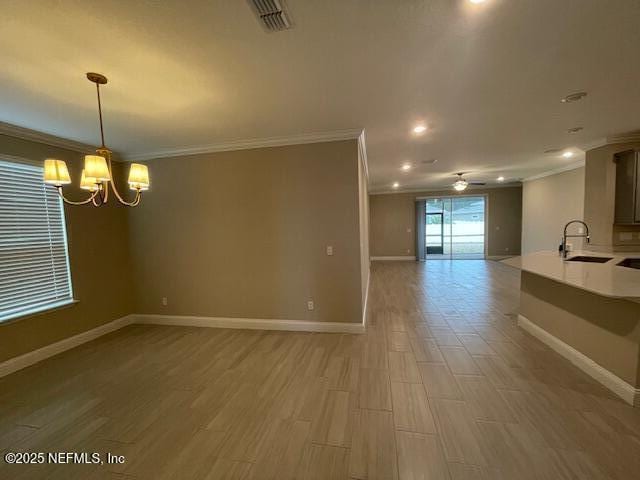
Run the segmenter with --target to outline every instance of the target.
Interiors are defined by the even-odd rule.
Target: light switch
[[[333,254],[333,247],[331,246],[327,246],[326,249],[326,253],[328,256],[332,256]]]

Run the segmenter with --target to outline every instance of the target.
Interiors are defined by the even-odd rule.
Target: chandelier
[[[71,205],[85,205],[89,204],[98,207],[107,203],[109,199],[109,193],[111,189],[116,198],[121,204],[132,207],[136,206],[141,202],[142,191],[148,190],[150,185],[147,165],[132,163],[130,167],[128,180],[129,188],[135,192],[135,196],[132,201],[126,201],[118,191],[113,178],[111,161],[112,151],[105,146],[100,94],[100,85],[107,84],[107,78],[103,75],[91,72],[86,74],[88,80],[96,84],[101,141],[101,145],[96,151],[96,155],[84,155],[84,168],[81,173],[80,188],[90,192],[89,198],[79,201],[71,201],[63,195],[63,186],[72,183],[65,161],[49,158],[44,161],[44,182],[55,187],[64,202]]]

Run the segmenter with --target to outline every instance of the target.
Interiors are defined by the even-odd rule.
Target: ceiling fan
[[[470,182],[466,180],[463,178],[464,172],[454,174],[458,177],[456,181],[454,182],[453,187],[456,191],[463,191],[470,185],[475,185],[482,186],[486,184],[485,182]]]

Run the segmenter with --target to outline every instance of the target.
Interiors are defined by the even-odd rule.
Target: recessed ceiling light
[[[567,130],[567,132],[571,134],[574,133],[581,132],[579,131],[583,130],[583,127],[574,127]]]
[[[406,163],[402,165],[401,169],[404,171],[408,171],[412,168],[411,164],[407,163]]]
[[[502,182],[506,179],[502,176],[499,176],[497,179],[498,182]]]
[[[393,188],[397,188],[399,187],[399,183],[398,182],[394,182],[392,185]]]
[[[565,151],[562,155],[562,157],[566,158],[570,158],[575,154],[571,151]]]
[[[416,125],[413,129],[413,132],[417,134],[419,134],[424,133],[427,129],[427,127],[425,125],[421,124],[420,125]]]
[[[483,3],[486,1],[484,0],[469,0],[470,3],[477,4]]]
[[[561,99],[562,104],[563,103],[568,103],[575,102],[581,100],[585,97],[587,96],[587,92],[581,91],[583,92],[577,92],[566,96]]]

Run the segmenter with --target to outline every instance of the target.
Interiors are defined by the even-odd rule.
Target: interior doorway
[[[425,259],[484,259],[486,250],[486,197],[482,195],[472,196],[463,196],[426,198],[425,203],[425,227],[424,231]]]

